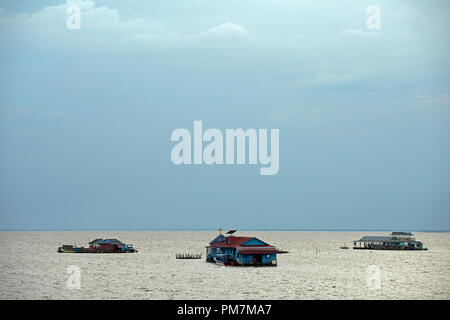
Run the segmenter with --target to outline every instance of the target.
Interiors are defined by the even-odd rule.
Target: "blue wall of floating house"
[[[252,264],[254,256],[253,254],[243,254],[236,251],[236,249],[232,248],[207,248],[206,257],[209,258],[214,258],[219,254],[228,254],[232,256],[239,264]],[[272,261],[276,261],[277,259],[277,255],[275,254],[262,254],[261,256],[261,260],[263,264],[272,264]]]
[[[254,256],[253,254],[244,254],[238,253],[235,258],[238,263],[243,264],[252,264]],[[272,261],[277,261],[276,254],[263,254],[262,257],[262,263],[265,264],[272,264]]]

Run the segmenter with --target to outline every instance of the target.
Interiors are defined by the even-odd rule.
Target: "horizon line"
[[[316,231],[341,232],[348,231],[361,232],[365,231],[370,232],[391,232],[395,231],[406,232],[431,232],[435,233],[444,232],[450,232],[450,230],[440,229],[442,230],[432,229],[406,229],[402,228],[398,229],[392,229],[376,228],[372,229],[364,228],[359,229],[343,228],[334,228],[336,229],[328,228],[244,228],[237,231],[309,231],[311,232]],[[218,231],[218,229],[206,228],[161,228],[127,229],[113,229],[115,228],[107,229],[85,228],[10,228],[0,228],[1,232],[25,231],[23,232],[49,231],[98,231],[102,232],[107,231],[120,231],[124,232],[128,231],[132,232],[141,231],[194,231],[192,232],[201,231]],[[221,231],[225,231],[229,229],[224,229]]]

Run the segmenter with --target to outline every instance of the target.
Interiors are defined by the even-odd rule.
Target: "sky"
[[[448,1],[392,1],[196,0],[14,1],[0,1],[0,229],[213,229],[222,228],[247,229],[450,230],[450,53],[450,5]],[[174,142],[169,139],[174,129],[185,128],[193,132],[194,120],[202,120],[204,129],[252,128],[279,129],[279,171],[275,175],[261,176],[259,165],[174,165],[170,158]],[[69,30],[66,25],[70,4],[81,7],[80,30]],[[369,29],[366,22],[370,15],[366,11],[371,4],[380,7],[380,29]]]

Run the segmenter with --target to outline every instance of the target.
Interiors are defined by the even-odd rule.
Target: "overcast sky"
[[[97,1],[0,1],[0,229],[148,229],[247,228],[430,230],[450,230],[450,72],[450,5],[450,1],[356,1],[233,0]],[[193,120],[203,120],[203,128],[263,128],[280,130],[280,170],[275,176],[260,176],[259,165],[201,166],[175,166],[170,159],[172,130],[179,128],[193,129]],[[67,9],[71,3],[81,7],[81,30],[70,30],[66,28]],[[381,9],[381,30],[368,29],[366,8],[374,4]]]

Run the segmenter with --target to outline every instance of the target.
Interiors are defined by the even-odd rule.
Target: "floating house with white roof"
[[[365,236],[358,240],[354,241],[354,245],[353,249],[385,250],[428,250],[423,245],[422,241],[417,241],[414,236],[411,232],[393,232],[388,236]]]

